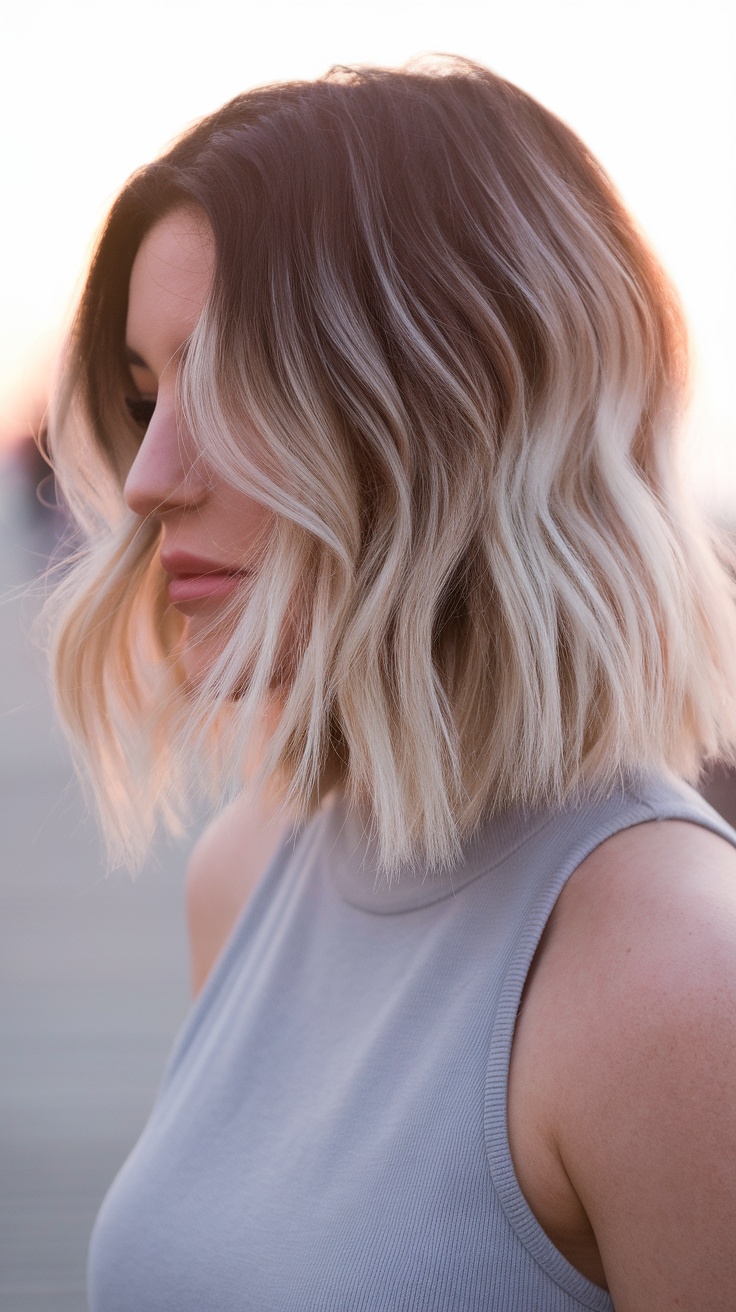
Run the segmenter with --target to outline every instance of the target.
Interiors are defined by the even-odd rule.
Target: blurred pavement
[[[38,606],[16,592],[44,567],[43,535],[11,500],[6,479],[0,492],[0,970],[0,1312],[85,1312],[85,1264],[89,1233],[102,1197],[144,1124],[173,1039],[188,1007],[189,992],[182,890],[187,851],[160,850],[135,882],[123,871],[106,876],[95,822],[88,816],[52,715],[44,684],[43,660],[24,637]]]

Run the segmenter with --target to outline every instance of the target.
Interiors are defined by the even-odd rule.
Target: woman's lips
[[[168,585],[168,594],[170,603],[175,606],[185,603],[215,598],[221,598],[231,594],[242,582],[245,575],[241,572],[216,571],[201,574],[173,575]]]
[[[229,567],[179,548],[173,548],[170,544],[161,549],[160,564],[170,576],[168,595],[170,603],[183,609],[191,604],[229,596],[241,583],[250,571]]]

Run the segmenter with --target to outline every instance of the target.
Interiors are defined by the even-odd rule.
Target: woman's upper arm
[[[560,1157],[593,1226],[616,1312],[728,1311],[736,1300],[736,852],[714,834],[679,822],[664,822],[605,845],[573,912],[580,916],[566,992],[578,980],[573,1039],[558,1124]]]
[[[216,961],[256,883],[270,861],[289,825],[288,817],[277,813],[261,800],[241,796],[224,809],[206,829],[194,847],[188,864],[186,884],[186,909],[190,948],[192,992],[197,995]]]

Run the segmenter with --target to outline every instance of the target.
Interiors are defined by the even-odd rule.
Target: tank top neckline
[[[516,850],[551,822],[554,812],[547,808],[531,809],[513,806],[493,814],[482,822],[473,835],[462,843],[460,859],[451,870],[428,867],[426,863],[405,863],[391,880],[377,872],[377,844],[358,811],[338,793],[323,817],[328,829],[323,849],[326,876],[342,899],[357,909],[383,915],[419,910],[452,896],[503,862]]]

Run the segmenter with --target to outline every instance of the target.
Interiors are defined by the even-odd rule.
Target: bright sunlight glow
[[[2,95],[6,145],[0,279],[0,399],[5,439],[23,428],[43,384],[96,230],[121,182],[190,122],[248,86],[270,80],[316,76],[335,63],[396,64],[427,50],[468,55],[521,85],[569,123],[599,156],[680,288],[694,334],[699,370],[688,467],[701,492],[725,510],[736,498],[736,408],[731,372],[736,345],[732,308],[736,299],[734,135],[734,7],[723,0],[566,0],[441,0],[339,0],[272,4],[130,0],[122,6],[88,2],[25,0],[5,14]]]

